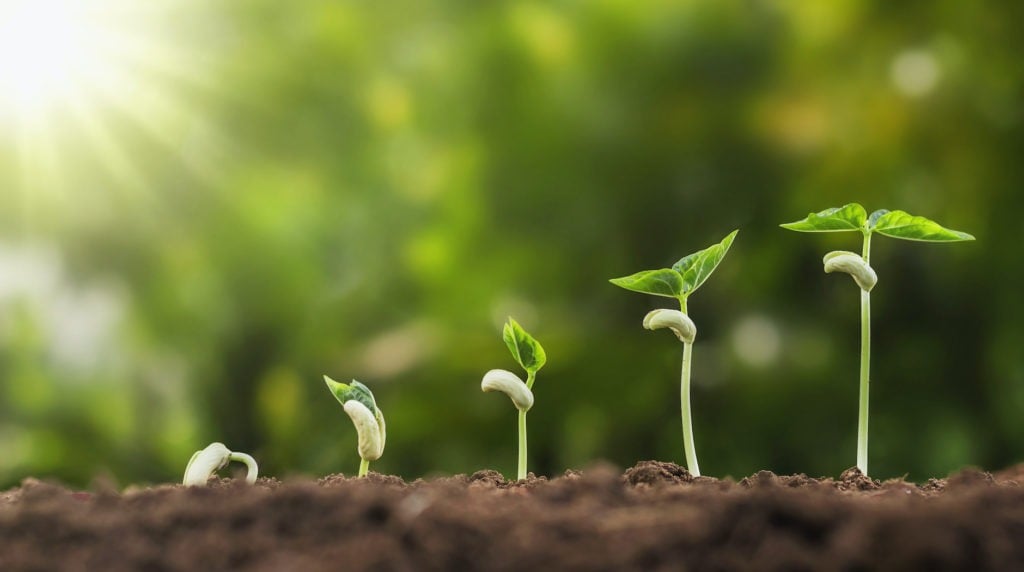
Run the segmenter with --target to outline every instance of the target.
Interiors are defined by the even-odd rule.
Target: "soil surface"
[[[364,480],[335,475],[315,481],[259,480],[254,487],[230,480],[212,481],[207,489],[167,485],[147,489],[76,491],[32,480],[0,495],[0,570],[178,571],[210,570],[307,571],[334,570],[847,570],[1024,570],[1024,464],[994,475],[970,469],[920,485],[899,481],[877,482],[850,468],[837,479],[757,473],[738,482],[691,476],[685,469],[670,463],[642,462],[623,473],[606,465],[552,479],[534,478],[511,483],[492,470],[413,484],[373,473]]]

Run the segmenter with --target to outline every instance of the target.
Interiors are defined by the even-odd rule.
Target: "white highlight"
[[[740,361],[751,367],[758,368],[765,368],[777,362],[781,352],[782,338],[779,329],[773,321],[766,317],[759,315],[749,315],[741,320],[734,329],[731,335],[733,350]]]
[[[103,31],[90,20],[86,11],[88,3],[69,0],[0,0],[0,97],[15,105],[21,113],[37,112],[48,107],[57,99],[67,96],[78,89],[81,79],[100,72],[105,65],[101,47],[104,41]]]
[[[56,248],[48,244],[10,244],[0,242],[0,344],[14,334],[16,307],[25,307],[34,326],[40,327],[47,347],[48,357],[65,370],[56,380],[65,381],[82,378],[116,364],[119,358],[116,349],[123,330],[126,315],[130,301],[119,282],[98,281],[74,285]]]
[[[900,92],[909,97],[921,97],[933,91],[940,79],[941,71],[938,63],[932,52],[925,50],[907,50],[900,53],[893,59],[890,70],[891,81]]]

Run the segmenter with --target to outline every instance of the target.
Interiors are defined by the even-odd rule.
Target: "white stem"
[[[254,458],[248,454],[237,452],[232,452],[230,456],[230,460],[245,464],[247,468],[246,482],[249,484],[254,484],[258,475],[258,467]]]

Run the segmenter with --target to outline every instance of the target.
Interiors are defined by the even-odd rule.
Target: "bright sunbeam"
[[[90,180],[98,181],[98,173],[121,190],[141,190],[149,186],[138,146],[163,148],[161,156],[173,160],[196,115],[181,93],[205,90],[208,55],[182,34],[193,28],[183,25],[181,15],[202,17],[202,3],[183,0],[0,0],[0,153],[6,141],[17,161],[22,199],[37,202],[40,195],[69,195],[81,187],[80,173],[85,173]]]
[[[68,96],[78,89],[82,78],[100,72],[105,63],[101,52],[103,36],[97,25],[81,7],[89,4],[83,2],[51,0],[0,0],[0,97],[7,108],[21,116],[43,113],[62,96]]]

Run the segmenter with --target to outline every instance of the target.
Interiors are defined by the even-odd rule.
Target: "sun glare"
[[[7,144],[15,153],[21,175],[19,187],[24,197],[45,194],[69,195],[78,188],[77,173],[91,165],[121,187],[144,188],[149,186],[134,149],[141,135],[170,153],[177,153],[195,114],[180,93],[207,89],[206,64],[211,58],[183,34],[192,29],[185,22],[204,17],[202,3],[183,0],[0,0],[0,151]]]
[[[89,21],[88,14],[77,8],[85,3],[44,0],[0,0],[0,98],[19,115],[42,112],[62,96],[71,96],[82,79],[98,72],[103,65],[102,38],[96,23]]]

